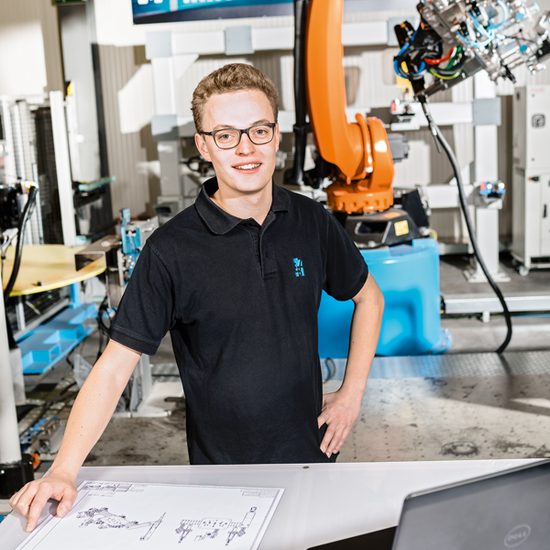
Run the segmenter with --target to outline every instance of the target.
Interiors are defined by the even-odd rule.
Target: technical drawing
[[[63,548],[76,548],[80,550],[100,550],[107,547],[119,550],[144,550],[150,546],[155,549],[170,550],[222,550],[257,550],[283,494],[283,488],[165,484],[161,483],[98,481],[84,480],[78,488],[78,496],[69,515],[63,518],[50,515],[20,544],[17,550],[59,550]]]
[[[199,534],[195,537],[194,541],[201,541],[207,539],[215,539],[218,535],[220,531],[228,531],[225,546],[228,546],[235,537],[241,537],[245,535],[253,520],[256,514],[257,508],[252,506],[241,522],[225,518],[204,518],[200,520],[193,520],[185,519],[181,520],[179,527],[174,531],[180,535],[178,543],[181,543],[195,529],[199,529],[206,530],[206,533]]]
[[[126,529],[131,530],[145,527],[149,527],[148,531],[139,539],[143,541],[149,540],[162,521],[166,513],[163,513],[158,520],[150,522],[140,522],[129,520],[122,514],[117,515],[109,511],[107,507],[100,508],[91,508],[77,513],[77,518],[85,518],[79,527],[87,527],[90,525],[97,525],[99,529]]]

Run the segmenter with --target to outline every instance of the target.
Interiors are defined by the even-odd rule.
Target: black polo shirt
[[[317,202],[274,185],[272,207],[261,227],[254,219],[238,219],[219,208],[209,197],[218,189],[215,177],[205,183],[196,202],[155,231],[147,241],[122,299],[111,334],[112,339],[138,352],[154,355],[163,337],[169,330],[185,393],[187,408],[187,437],[191,463],[284,463],[327,462],[328,458],[320,450],[321,434],[316,421],[322,406],[322,385],[318,351],[317,315],[323,288],[336,299],[347,300],[356,295],[367,280],[368,269],[356,246],[336,220]]]

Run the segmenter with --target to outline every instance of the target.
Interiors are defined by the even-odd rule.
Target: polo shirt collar
[[[195,202],[195,206],[201,218],[213,233],[219,235],[224,235],[236,227],[243,220],[226,212],[213,202],[210,196],[216,192],[218,188],[217,178],[212,178],[204,183],[198,197]],[[290,208],[290,198],[287,192],[276,185],[272,181],[273,190],[271,211],[275,212],[287,212]]]

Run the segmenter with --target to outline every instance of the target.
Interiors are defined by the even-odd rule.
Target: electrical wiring
[[[403,59],[400,63],[397,58],[394,62],[394,68],[397,73],[404,78],[408,80],[420,78],[422,74],[426,69],[426,64],[423,60],[418,70],[416,73],[404,72],[401,66],[405,62]]]
[[[19,220],[15,256],[12,272],[3,293],[4,301],[7,302],[12,291],[18,275],[20,266],[25,229],[27,222],[31,215],[35,203],[38,190],[37,186],[31,186],[28,192],[27,202]]]
[[[454,74],[446,76],[446,75],[439,74],[434,70],[430,70],[430,73],[439,78],[443,80],[452,80],[456,78],[460,75],[462,71],[460,70],[456,71]]]
[[[461,74],[463,66],[466,60],[465,56],[462,53],[462,47],[457,47],[455,53],[451,59],[449,63],[444,69],[438,68],[430,69],[430,73],[439,78],[443,80],[451,80],[457,78]]]
[[[460,203],[462,209],[471,243],[474,250],[474,254],[491,287],[497,296],[501,304],[506,322],[507,328],[507,333],[504,341],[495,352],[500,355],[505,351],[512,337],[512,327],[511,316],[505,300],[501,291],[492,278],[487,268],[479,249],[475,235],[471,218],[469,212],[467,200],[463,185],[460,167],[452,149],[431,116],[428,105],[426,95],[420,95],[419,100],[433,136],[437,143],[439,143],[445,152],[451,164],[456,179]]]
[[[406,72],[403,70],[402,65],[406,60],[404,55],[414,42],[416,36],[422,25],[419,25],[418,29],[414,32],[410,38],[402,47],[398,53],[394,58],[394,69],[397,74],[407,80],[414,80],[420,78],[423,73],[427,70],[427,66],[425,60],[423,59],[417,71],[413,73],[408,70],[408,64]],[[419,48],[414,51],[419,52],[426,49],[424,48]]]
[[[401,69],[397,60],[395,60],[394,63],[394,69],[396,73],[400,76],[405,79],[409,79],[408,75],[404,73]]]
[[[424,61],[429,65],[438,65],[449,59],[451,59],[455,54],[457,48],[452,48],[447,55],[438,59],[429,58],[425,58]]]
[[[328,382],[334,378],[337,372],[337,368],[335,363],[333,359],[331,358],[326,358],[325,361],[325,365],[327,369],[327,377],[323,379],[323,384]]]

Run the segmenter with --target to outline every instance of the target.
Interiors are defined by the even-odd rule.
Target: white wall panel
[[[473,79],[470,78],[451,88],[451,97],[453,102],[458,103],[472,102],[473,98]]]
[[[40,95],[53,90],[61,90],[63,86],[62,67],[57,18],[57,8],[50,3],[39,0],[0,0],[0,64],[0,95],[20,96],[25,95]]]
[[[18,96],[23,95],[40,95],[44,92],[47,85],[47,78],[44,46],[41,22],[37,11],[32,9],[34,7],[31,2],[9,2],[3,1],[2,12],[0,19],[0,70],[0,95]]]
[[[280,92],[281,108],[284,110],[291,111],[295,110],[294,90],[294,60],[293,55],[287,53],[281,55],[279,59],[280,64],[281,84]]]
[[[455,124],[453,127],[453,134],[454,148],[460,168],[462,169],[472,163],[474,159],[473,125],[469,124]]]
[[[389,107],[392,101],[400,95],[400,91],[395,85],[395,77],[391,74],[392,58],[398,51],[393,48],[386,48],[382,50],[371,50],[365,51],[358,55],[345,55],[343,62],[345,67],[358,67],[359,71],[359,84],[354,105],[358,106],[372,108],[377,107]]]
[[[345,12],[343,20],[346,23],[379,21],[386,21],[392,17],[400,17],[404,20],[407,19],[410,21],[413,19],[418,19],[418,13],[415,8],[417,2],[411,1],[410,8],[411,9],[370,11]]]
[[[47,92],[63,89],[64,83],[62,57],[60,43],[59,29],[57,11],[57,7],[50,2],[44,2],[41,0],[33,0],[36,9],[39,14],[41,22],[47,80],[46,91]],[[10,0],[2,0],[3,3]],[[16,4],[24,4],[21,1]]]
[[[151,119],[154,112],[154,105],[152,71],[151,64],[142,64],[130,79],[118,93],[118,100],[120,123],[120,129],[123,134],[139,132],[143,128],[151,123]]]
[[[431,152],[430,148],[426,142],[419,140],[409,141],[410,150],[408,159],[395,164],[395,168],[394,187],[414,187],[417,185],[428,185],[431,181]]]
[[[110,173],[116,177],[116,181],[111,184],[113,215],[118,218],[120,208],[129,207],[133,217],[146,211],[151,214],[150,202],[156,200],[156,194],[149,191],[158,189],[158,179],[151,170],[147,170],[148,164],[156,161],[149,125],[145,126],[140,129],[135,125],[132,129],[131,113],[125,104],[121,113],[120,102],[128,99],[133,79],[141,80],[148,72],[140,62],[144,60],[133,47],[100,46],[101,72],[105,112],[106,134]],[[138,95],[133,95],[133,102],[139,101]],[[141,106],[137,105],[135,112],[139,113]],[[121,118],[125,126],[121,128]]]

